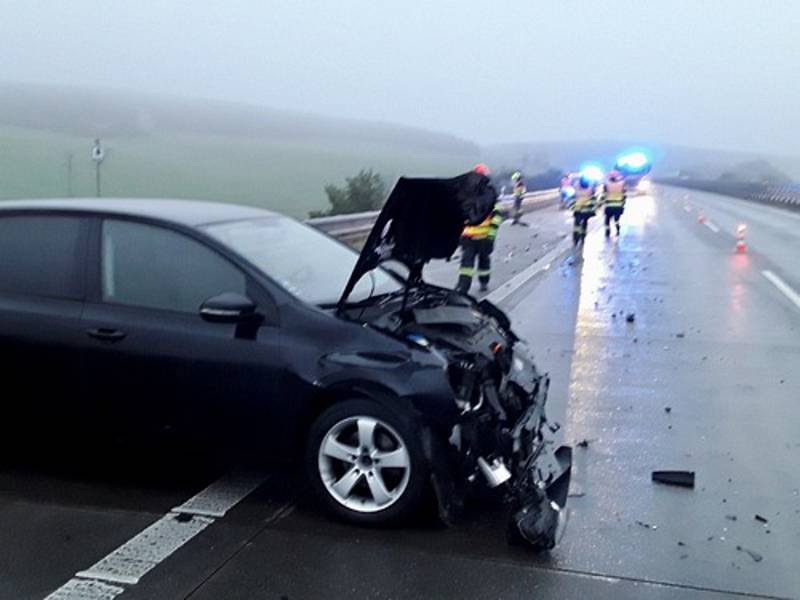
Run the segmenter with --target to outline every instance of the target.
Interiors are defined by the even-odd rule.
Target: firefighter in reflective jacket
[[[461,245],[462,253],[457,290],[463,293],[467,293],[471,286],[473,277],[476,272],[475,263],[477,258],[477,273],[481,291],[487,291],[491,273],[491,256],[499,227],[503,220],[501,206],[498,201],[491,214],[484,221],[477,225],[464,227],[461,238]]]
[[[462,233],[461,240],[462,257],[459,272],[459,277],[456,289],[463,293],[467,293],[470,289],[475,271],[475,263],[477,258],[478,266],[478,276],[482,291],[487,290],[491,272],[491,255],[499,227],[503,220],[500,204],[495,190],[488,178],[489,171],[485,164],[479,164],[472,168],[474,172],[481,175],[484,183],[482,187],[484,193],[490,194],[494,202],[494,209],[483,221],[476,225],[466,225]]]
[[[620,172],[616,170],[612,170],[608,175],[608,179],[605,186],[605,236],[610,238],[611,232],[611,220],[615,223],[617,237],[620,233],[620,218],[624,211],[626,199],[626,191],[624,178]]]
[[[573,242],[575,246],[582,244],[586,236],[589,219],[595,215],[597,204],[595,185],[589,178],[582,176],[578,181],[576,186],[574,199],[572,207],[574,219]]]

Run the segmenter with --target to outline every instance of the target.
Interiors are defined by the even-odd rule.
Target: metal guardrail
[[[673,178],[659,178],[655,182],[679,187],[721,194],[766,204],[773,205],[793,210],[800,211],[800,185],[772,185],[760,183],[738,182]]]
[[[306,219],[306,223],[344,241],[352,241],[367,235],[373,226],[380,211],[365,212]],[[547,206],[558,198],[558,189],[549,189],[527,193],[523,201],[523,212],[529,212]],[[511,206],[513,202],[513,196],[508,195],[500,197],[500,201],[505,205]]]

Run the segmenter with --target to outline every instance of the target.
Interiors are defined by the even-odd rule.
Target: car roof
[[[50,211],[107,214],[155,219],[192,227],[218,222],[232,221],[275,216],[276,213],[258,208],[226,203],[194,200],[123,198],[63,198],[59,199],[16,200],[0,201],[0,215],[5,211]]]

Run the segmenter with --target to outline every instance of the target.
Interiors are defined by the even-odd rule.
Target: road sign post
[[[95,163],[96,169],[96,196],[101,198],[101,167],[104,157],[105,152],[100,139],[95,139],[92,149],[92,159]]]

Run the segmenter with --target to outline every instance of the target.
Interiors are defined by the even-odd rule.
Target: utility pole
[[[92,150],[92,159],[95,163],[96,169],[96,196],[101,198],[101,166],[104,159],[104,150],[101,141],[98,137],[94,142]]]
[[[70,150],[67,155],[67,164],[66,162],[67,170],[67,196],[72,198],[73,194],[73,154]]]

